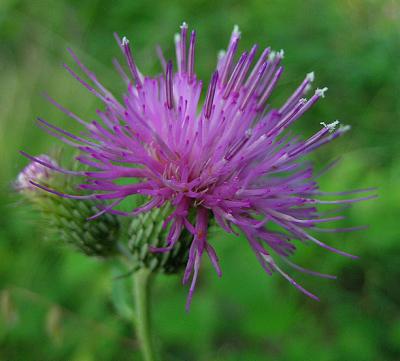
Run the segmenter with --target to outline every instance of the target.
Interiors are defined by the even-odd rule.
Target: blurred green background
[[[269,277],[264,273],[244,240],[225,236],[221,231],[214,234],[213,241],[220,255],[224,276],[219,280],[205,259],[190,314],[184,311],[187,288],[182,286],[179,277],[159,277],[156,282],[153,302],[155,334],[162,345],[164,360],[274,360],[363,361],[400,360],[400,244],[399,240],[400,192],[400,3],[395,0],[341,0],[321,1],[283,0],[213,1],[209,0],[177,1],[107,0],[40,1],[0,0],[0,359],[8,361],[42,361],[141,360],[131,325],[117,315],[111,301],[112,291],[109,265],[43,241],[43,233],[34,214],[11,189],[11,183],[27,161],[17,153],[20,148],[34,154],[49,152],[57,142],[33,125],[38,115],[70,129],[78,128],[40,96],[45,91],[70,109],[89,119],[95,118],[95,109],[101,105],[61,68],[63,62],[74,64],[65,49],[70,45],[106,85],[117,92],[122,90],[122,85],[111,64],[112,57],[120,55],[112,35],[114,31],[129,37],[142,72],[159,72],[154,46],[159,42],[169,56],[173,55],[173,35],[183,20],[198,31],[197,72],[207,82],[214,66],[217,51],[226,46],[233,25],[238,23],[242,31],[241,51],[255,43],[285,49],[285,74],[276,92],[277,97],[287,96],[309,71],[314,70],[317,77],[316,86],[329,86],[328,96],[303,118],[298,128],[306,137],[319,128],[319,122],[339,119],[353,127],[351,133],[320,151],[313,157],[319,166],[339,155],[344,157],[339,166],[321,180],[324,190],[335,191],[378,186],[379,199],[353,206],[346,214],[348,219],[337,225],[371,225],[367,231],[322,237],[329,244],[361,256],[360,260],[352,261],[311,246],[301,246],[295,260],[309,268],[337,274],[337,282],[295,274],[295,278],[321,297],[320,304],[306,297],[279,276]],[[122,281],[128,287],[129,278]]]

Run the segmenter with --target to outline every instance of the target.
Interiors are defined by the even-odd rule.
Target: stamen
[[[279,111],[282,115],[283,114],[291,110],[292,107],[296,105],[296,103],[300,98],[302,96],[306,93],[308,88],[311,86],[311,82],[313,82],[315,77],[313,72],[309,72],[311,73],[308,73],[303,81],[300,85],[295,91],[288,99],[284,105],[283,105]]]
[[[271,51],[269,55],[268,56],[268,61],[271,62],[275,59],[277,53],[275,52],[277,51]]]
[[[212,111],[212,107],[216,88],[216,86],[218,79],[218,71],[214,71],[208,90],[205,103],[205,118],[209,120]]]
[[[249,54],[242,70],[239,76],[233,91],[236,92],[238,92],[242,84],[243,80],[244,80],[251,65],[254,59],[256,53],[258,49],[258,45],[254,45],[251,50]]]
[[[183,22],[183,24],[181,26],[180,49],[181,55],[181,65],[180,69],[181,73],[185,73],[187,71],[186,66],[186,43],[188,26],[187,26],[186,22]]]
[[[304,151],[308,148],[313,145],[320,140],[329,133],[332,133],[335,129],[336,127],[339,123],[339,121],[333,121],[335,122],[329,124],[321,123],[324,127],[324,128],[319,131],[304,142],[304,144],[293,150],[289,153],[289,156],[295,156]]]
[[[238,25],[236,24],[235,24],[233,29],[232,36],[233,37],[240,37],[241,33]]]
[[[229,49],[234,42],[235,41],[238,39],[240,39],[241,33],[238,25],[234,25],[233,30],[231,34],[230,40],[229,41],[227,50],[229,50]]]
[[[262,66],[255,79],[245,98],[242,103],[240,110],[243,111],[246,107],[249,101],[253,95],[256,89],[263,77],[268,64],[268,63],[265,62]]]
[[[43,185],[30,180],[29,183],[36,187],[48,192],[56,195],[63,198],[72,199],[77,199],[81,200],[88,199],[92,199],[96,197],[96,194],[84,195],[73,195],[65,193],[60,192]]]
[[[282,127],[286,126],[291,122],[295,121],[297,119],[297,115],[298,113],[304,105],[306,101],[305,99],[300,99],[300,100],[297,105],[278,122],[267,134],[267,136],[271,136],[273,134],[279,132]]]
[[[323,98],[325,97],[325,94],[328,89],[329,88],[325,87],[321,89],[319,88],[316,89],[315,94],[316,95]]]
[[[267,100],[271,94],[277,83],[283,71],[283,67],[280,67],[276,72],[273,78],[267,87],[257,105],[257,109],[261,109],[263,106],[263,105]]]
[[[173,107],[173,66],[172,61],[169,61],[167,65],[166,74],[166,100],[168,109],[172,109]]]
[[[315,75],[313,71],[311,72],[306,74],[306,78],[309,82],[313,82],[315,79]]]
[[[194,31],[192,31],[191,35],[189,48],[188,63],[188,82],[190,85],[193,79],[194,71],[195,52],[196,34],[196,32]]]
[[[220,49],[217,54],[217,69],[220,73],[223,66],[226,54],[226,51],[224,49]]]
[[[227,54],[224,58],[224,63],[222,69],[220,80],[220,85],[223,86],[225,85],[231,66],[234,56],[237,50],[239,39],[240,38],[235,38],[232,43],[228,50]]]
[[[319,298],[307,290],[299,284],[292,278],[279,267],[273,260],[271,256],[263,254],[261,254],[261,255],[269,265],[270,265],[294,286],[302,292],[311,298],[319,302]]]
[[[319,123],[322,125],[331,133],[335,130],[336,126],[340,123],[338,120],[335,121],[331,123],[327,124],[324,122]]]
[[[264,65],[265,61],[269,55],[270,53],[270,48],[266,48],[260,56],[257,62],[249,76],[245,84],[245,87],[250,87],[253,83],[255,78],[256,78],[260,68]]]
[[[334,275],[326,274],[310,270],[302,267],[292,262],[287,258],[286,257],[282,257],[281,259],[295,269],[303,273],[319,277],[324,278],[331,279],[335,279],[338,278]]]
[[[222,49],[218,51],[217,56],[217,60],[220,61],[223,59],[226,54],[226,51],[223,49]]]
[[[52,163],[49,161],[44,161],[43,158],[39,157],[34,157],[23,151],[20,151],[20,154],[29,159],[33,162],[37,163],[44,167],[51,169],[51,170],[65,174],[72,175],[84,175],[84,172],[74,171],[69,170],[59,167],[56,163]]]
[[[140,76],[137,68],[130,48],[129,41],[128,39],[124,36],[122,40],[121,45],[123,47],[124,51],[130,71],[138,87],[142,87],[142,84]]]
[[[180,73],[181,71],[181,66],[182,62],[181,58],[181,35],[178,33],[177,32],[174,36],[175,49],[176,55],[178,72]]]
[[[124,36],[121,43],[122,46],[125,46],[129,44],[129,40]]]
[[[277,52],[272,51],[268,59],[269,66],[265,75],[263,85],[260,87],[262,88],[266,87],[271,81],[271,79],[273,76],[275,72],[275,70],[279,65],[284,56],[284,52],[285,51],[281,50]]]
[[[328,89],[326,88],[322,89],[317,89],[315,93],[307,102],[296,115],[296,119],[297,119],[303,115],[306,112],[323,96],[320,95]]]
[[[230,160],[240,151],[250,138],[251,137],[253,132],[251,128],[250,128],[245,132],[245,136],[236,143],[227,153],[225,157],[225,159],[229,161]]]
[[[241,56],[236,65],[229,80],[222,98],[226,99],[228,98],[233,88],[236,84],[236,82],[241,72],[246,61],[248,56],[248,52],[244,52]]]

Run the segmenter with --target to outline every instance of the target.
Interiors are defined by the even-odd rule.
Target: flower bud
[[[61,241],[65,243],[70,244],[87,255],[105,257],[113,255],[116,251],[116,245],[118,240],[119,230],[119,221],[114,215],[104,214],[93,220],[88,220],[89,217],[98,212],[98,205],[94,201],[88,200],[84,201],[80,200],[67,199],[52,195],[48,199],[48,208],[43,209],[49,225],[54,231],[55,236]]]
[[[37,162],[32,161],[20,172],[14,184],[14,188],[18,191],[28,196],[34,196],[38,194],[37,189],[30,181],[45,182],[51,178],[54,174],[54,171],[43,165]],[[40,161],[50,164],[57,167],[57,162],[53,159],[46,155],[41,155],[35,157]]]
[[[15,187],[35,208],[39,210],[48,232],[44,232],[57,240],[70,245],[89,256],[97,256],[106,257],[115,253],[118,239],[120,225],[116,216],[109,214],[104,214],[92,220],[87,219],[99,211],[100,202],[96,200],[79,200],[60,197],[37,188],[31,182],[42,184],[66,194],[76,192],[75,177],[56,172],[37,162],[33,161],[19,174],[15,183]],[[57,166],[57,162],[46,155],[41,155],[35,158],[50,165]]]
[[[177,273],[185,267],[188,260],[188,254],[191,238],[190,232],[183,231],[178,241],[170,251],[161,253],[152,251],[149,247],[159,248],[164,247],[169,229],[162,226],[164,222],[171,212],[171,206],[167,205],[160,208],[155,208],[148,212],[137,215],[131,222],[128,229],[128,238],[129,236],[128,247],[132,254],[134,262],[136,268],[148,268],[155,272],[159,272],[167,274],[172,274]]]

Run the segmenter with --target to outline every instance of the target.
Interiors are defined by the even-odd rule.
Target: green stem
[[[151,283],[153,276],[152,272],[147,269],[143,268],[134,273],[134,295],[135,301],[137,334],[139,341],[141,350],[143,355],[144,361],[156,361],[153,343],[151,336],[150,313],[150,293]]]

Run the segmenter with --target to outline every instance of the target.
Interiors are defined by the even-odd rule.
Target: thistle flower
[[[278,258],[298,270],[328,278],[332,276],[310,271],[292,263],[289,259],[296,249],[293,240],[310,241],[321,247],[348,257],[356,257],[325,244],[312,234],[320,223],[340,220],[341,216],[325,216],[316,209],[318,204],[335,204],[351,203],[371,198],[367,197],[329,201],[319,200],[324,193],[319,191],[311,165],[303,159],[309,153],[344,134],[350,128],[335,121],[329,124],[321,123],[323,128],[305,140],[288,133],[287,129],[324,96],[327,88],[318,89],[305,99],[314,79],[314,73],[309,73],[285,103],[276,109],[268,105],[269,99],[283,72],[282,61],[285,52],[264,49],[256,61],[257,45],[244,52],[235,60],[240,37],[238,27],[234,28],[226,52],[221,53],[207,88],[204,103],[200,102],[203,84],[195,74],[195,56],[196,32],[188,33],[188,26],[183,22],[180,33],[175,36],[176,56],[176,69],[171,61],[166,61],[160,48],[158,53],[164,73],[153,77],[145,76],[138,70],[128,39],[116,37],[126,61],[129,74],[116,60],[115,65],[126,85],[126,91],[121,100],[113,96],[81,62],[70,49],[71,55],[91,83],[84,81],[68,65],[64,66],[79,82],[104,103],[104,110],[97,110],[98,120],[87,122],[49,98],[53,104],[84,127],[87,131],[78,137],[39,118],[39,126],[83,153],[75,159],[93,169],[85,172],[73,172],[43,161],[39,162],[62,173],[74,174],[85,179],[80,187],[92,193],[85,196],[64,193],[35,182],[36,186],[65,198],[108,200],[108,205],[91,218],[107,213],[133,217],[168,204],[173,208],[163,224],[170,227],[163,247],[149,247],[154,252],[170,252],[180,241],[180,235],[185,229],[193,235],[183,280],[186,284],[192,276],[187,305],[189,305],[194,291],[202,257],[206,252],[219,276],[221,271],[216,253],[207,236],[210,220],[215,219],[216,223],[229,233],[243,233],[262,266],[268,274],[278,272],[298,289],[313,298],[318,298],[295,282],[277,263]],[[137,195],[148,197],[148,203],[128,212],[122,212],[118,206],[124,199]],[[272,230],[270,224],[276,224],[281,230]],[[331,231],[356,230],[352,229],[331,229]],[[346,195],[354,192],[345,192],[338,195]]]

